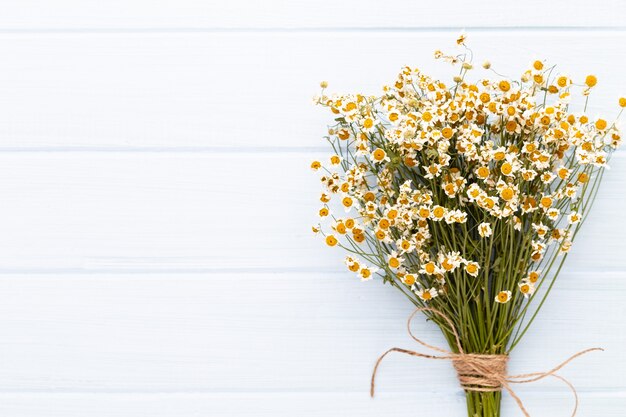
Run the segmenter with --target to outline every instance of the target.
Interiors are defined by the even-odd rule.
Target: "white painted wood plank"
[[[288,270],[341,270],[344,254],[338,249],[326,247],[320,238],[311,233],[310,226],[318,221],[318,174],[309,170],[309,161],[329,154],[295,152],[278,154],[252,153],[84,153],[0,153],[0,192],[3,214],[0,218],[0,271],[25,270],[143,271]],[[626,159],[619,154],[614,159],[591,216],[575,244],[567,264],[573,270],[605,271],[626,269],[626,259],[620,255],[623,249],[621,237],[626,234],[626,193]]]
[[[170,274],[7,274],[0,276],[0,393],[29,392],[86,393],[246,393],[359,393],[365,402],[372,368],[377,356],[392,346],[421,349],[406,333],[405,322],[412,306],[398,291],[374,282],[362,283],[347,273],[258,273]],[[585,273],[564,273],[531,331],[511,356],[510,371],[516,373],[547,370],[580,349],[596,346],[606,347],[606,352],[590,354],[573,362],[561,372],[582,392],[626,392],[623,321],[626,307],[620,300],[626,295],[626,274],[622,272],[593,277]],[[437,392],[452,396],[460,393],[451,364],[395,354],[386,359],[380,369],[378,384],[380,394],[399,392],[411,395]],[[569,400],[569,391],[555,380],[519,387],[527,399],[543,391],[558,393]],[[419,318],[413,326],[417,334],[439,346],[444,342],[436,327]]]
[[[595,26],[603,27],[623,25],[623,17],[626,11],[623,3],[603,0],[591,4],[587,2],[559,0],[547,2],[539,0],[528,0],[521,6],[518,1],[485,0],[478,5],[457,0],[447,0],[425,3],[406,0],[394,0],[386,2],[349,0],[338,2],[323,0],[314,2],[273,0],[261,2],[238,0],[227,2],[192,0],[175,1],[119,0],[102,1],[59,0],[52,2],[37,0],[23,0],[18,2],[4,2],[0,7],[0,29],[5,30],[88,29],[141,29],[164,28],[168,29],[195,28],[315,28],[430,27],[467,27],[572,26],[576,27]]]
[[[417,415],[436,417],[462,416],[466,413],[464,401],[461,395],[420,391],[418,386],[412,393],[381,394],[372,400],[364,393],[295,393],[177,394],[172,395],[158,394],[113,394],[103,395],[81,394],[36,394],[0,395],[0,412],[7,417],[124,417],[149,416],[155,417],[206,416],[234,417],[241,416],[276,417],[286,416],[317,417],[321,416],[336,417],[353,416],[376,417],[391,415],[399,417],[413,417]],[[581,403],[577,415],[584,416],[622,417],[626,404],[626,399],[623,394],[583,393],[579,394]],[[534,417],[567,417],[571,408],[571,399],[560,393],[534,393],[524,398],[525,404]],[[505,399],[503,415],[509,417],[522,416],[511,400]]]
[[[383,84],[391,83],[402,66],[409,64],[449,81],[454,71],[446,64],[434,61],[432,54],[436,48],[452,48],[456,34],[451,32],[400,33],[390,32],[315,32],[301,33],[71,34],[0,35],[0,54],[4,59],[0,84],[0,149],[119,149],[226,148],[267,149],[324,146],[325,125],[333,118],[323,109],[314,107],[310,102],[322,78],[330,81],[330,91],[379,93]],[[626,34],[622,32],[565,32],[551,31],[529,32],[470,32],[470,42],[477,56],[477,64],[487,57],[500,73],[516,76],[536,57],[546,58],[580,81],[589,72],[597,73],[600,82],[590,101],[591,114],[603,113],[610,118],[617,114],[617,98],[626,91],[625,79],[615,66],[605,64],[623,56],[626,51]],[[477,68],[476,77],[492,74]]]

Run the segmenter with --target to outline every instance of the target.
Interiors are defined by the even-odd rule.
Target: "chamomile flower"
[[[400,267],[404,261],[404,258],[398,255],[397,251],[392,251],[387,257],[387,262],[389,267],[393,269],[396,269]]]
[[[518,284],[518,286],[520,291],[523,295],[526,298],[530,297],[534,292],[535,288],[533,284],[527,281],[523,281]]]
[[[506,290],[505,291],[501,291],[496,295],[495,300],[498,303],[505,304],[509,302],[511,298],[513,292]]]
[[[411,290],[423,301],[428,302],[437,297],[438,296],[438,292],[435,288],[425,289],[415,287]]]
[[[492,231],[491,224],[486,222],[484,222],[478,225],[478,232],[481,237],[486,238],[484,237],[489,237],[492,235]]]
[[[466,262],[465,267],[465,272],[474,277],[478,276],[480,268],[479,264],[476,262]]]
[[[417,278],[416,278],[414,274],[404,274],[404,276],[402,278],[402,282],[410,287],[414,285]]]
[[[540,276],[541,271],[537,270],[535,270],[529,272],[526,278],[526,280],[532,284],[536,283],[538,280]]]
[[[580,222],[582,218],[581,217],[578,212],[572,211],[568,216],[568,223],[571,224],[576,224]]]
[[[551,208],[546,211],[546,216],[550,219],[554,221],[557,220],[560,214],[560,210],[556,208]]]
[[[418,272],[421,274],[432,275],[438,274],[442,272],[441,268],[434,262],[433,261],[429,261],[429,262],[424,263]]]
[[[331,165],[335,165],[334,166],[338,165],[342,162],[343,158],[341,156],[337,155],[334,155],[330,157],[330,161]]]
[[[361,277],[361,281],[368,281],[372,279],[373,279],[373,275],[378,271],[378,268],[372,267],[362,266],[358,272],[359,276]]]
[[[376,163],[389,162],[390,158],[388,157],[386,151],[380,148],[376,148],[371,154],[371,159]]]
[[[571,96],[581,94],[567,74],[552,75],[553,66],[540,59],[532,61],[521,77],[510,79],[503,77],[470,80],[473,64],[462,55],[436,52],[436,57],[461,66],[462,73],[453,78],[454,84],[431,77],[416,68],[404,66],[396,78],[384,86],[381,95],[347,94],[328,94],[325,83],[314,102],[329,109],[333,121],[326,137],[334,148],[327,157],[310,162],[310,169],[320,172],[319,221],[312,229],[329,246],[345,249],[350,255],[345,259],[346,267],[366,282],[378,271],[359,260],[382,260],[385,279],[410,287],[424,303],[438,296],[438,303],[471,303],[474,296],[487,293],[499,303],[508,303],[514,295],[521,304],[532,295],[547,270],[541,272],[532,268],[552,264],[553,256],[570,250],[574,231],[582,221],[579,211],[593,197],[590,193],[609,157],[621,145],[621,134],[614,120],[570,111]],[[479,277],[484,270],[495,268],[506,268],[505,273],[495,275],[488,287],[477,286],[473,294],[450,294],[459,278]],[[584,79],[583,100],[596,88],[597,78],[592,74]],[[527,274],[511,284],[511,275],[530,268]],[[621,97],[616,104],[626,109],[626,98]],[[466,41],[462,35],[457,42],[463,46]],[[348,214],[339,216],[341,206]],[[506,260],[495,266],[496,259]]]

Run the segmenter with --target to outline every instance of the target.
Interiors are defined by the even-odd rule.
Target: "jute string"
[[[376,374],[379,366],[384,357],[392,352],[397,352],[429,359],[451,360],[457,372],[458,378],[463,389],[467,391],[488,392],[500,391],[504,388],[513,398],[525,416],[530,417],[521,400],[511,388],[511,384],[518,384],[534,382],[549,376],[559,379],[569,387],[574,395],[575,401],[572,417],[576,415],[578,404],[578,397],[574,386],[567,380],[555,373],[574,359],[591,351],[603,351],[603,348],[592,348],[581,351],[573,355],[549,371],[514,375],[507,375],[506,369],[509,355],[483,354],[465,353],[462,347],[458,333],[449,317],[435,308],[422,307],[415,310],[409,317],[407,324],[408,333],[418,343],[432,350],[442,353],[444,355],[431,355],[395,347],[387,351],[378,358],[372,373],[370,395],[374,397]],[[457,353],[428,344],[417,338],[412,332],[411,323],[416,314],[424,311],[428,311],[439,316],[445,320],[454,336],[458,351]]]

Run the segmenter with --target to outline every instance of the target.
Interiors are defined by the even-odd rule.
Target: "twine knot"
[[[591,351],[603,351],[603,348],[592,348],[580,351],[549,371],[515,375],[507,375],[508,354],[487,354],[465,353],[462,347],[458,333],[451,320],[445,314],[434,308],[422,307],[415,310],[409,317],[407,324],[408,333],[415,341],[430,349],[445,354],[443,355],[431,355],[400,348],[392,348],[379,357],[375,365],[371,380],[370,395],[374,397],[375,385],[375,377],[379,366],[382,360],[388,353],[395,352],[430,359],[436,359],[451,360],[462,388],[467,391],[491,392],[505,390],[512,396],[525,417],[530,417],[521,400],[511,388],[511,384],[533,382],[549,376],[559,379],[569,387],[574,395],[575,401],[572,417],[576,415],[578,404],[578,397],[574,386],[567,380],[555,373],[574,359]],[[453,352],[430,345],[415,337],[411,329],[411,323],[416,314],[422,311],[429,311],[439,316],[445,320],[454,336],[458,353]]]
[[[459,354],[451,359],[461,385],[465,390],[476,391],[500,391],[506,378],[506,370],[508,359],[508,355],[472,354]]]

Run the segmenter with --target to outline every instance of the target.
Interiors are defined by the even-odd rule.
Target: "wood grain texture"
[[[308,169],[311,159],[328,158],[329,153],[214,153],[210,152],[154,153],[93,152],[55,153],[0,153],[0,193],[3,197],[3,215],[0,220],[0,271],[27,270],[139,271],[316,270],[335,270],[343,267],[341,251],[327,248],[309,229],[318,221],[317,212],[321,206],[318,200],[319,176]],[[572,250],[567,266],[573,270],[626,270],[626,258],[617,255],[622,247],[620,239],[606,239],[626,232],[625,206],[626,167],[622,153],[612,160],[613,169],[608,171],[595,208]]]
[[[38,149],[43,150],[115,150],[246,149],[267,151],[324,146],[325,125],[333,121],[330,112],[312,105],[312,96],[319,93],[319,82],[324,78],[330,82],[329,92],[350,92],[379,93],[383,85],[392,83],[402,66],[411,65],[449,81],[457,71],[449,65],[432,59],[434,49],[454,50],[456,31],[432,32],[422,33],[387,32],[255,33],[195,33],[0,34],[0,54],[5,60],[0,78],[0,150]],[[623,55],[626,32],[564,32],[544,30],[535,32],[506,31],[471,33],[469,41],[476,54],[475,78],[494,75],[478,66],[485,59],[490,59],[498,72],[517,78],[535,58],[544,58],[580,82],[591,71],[601,80],[590,99],[589,111],[612,119],[618,113],[617,98],[626,88],[621,72],[606,63]],[[574,109],[582,109],[580,101],[574,101]],[[384,60],[375,58],[384,50]]]
[[[414,393],[383,393],[371,400],[366,393],[274,393],[162,394],[41,394],[0,395],[0,412],[6,417],[83,417],[86,409],[92,417],[124,417],[149,416],[159,417],[180,416],[202,417],[209,416],[239,416],[284,417],[298,415],[341,417],[352,415],[375,417],[390,415],[401,417],[413,417],[417,414],[432,417],[463,416],[465,406],[463,397],[459,394],[423,392],[419,386],[414,386]],[[619,393],[581,393],[578,416],[622,417],[626,402],[624,395]],[[534,393],[523,398],[533,416],[567,416],[572,406],[571,401],[560,393]],[[517,406],[511,401],[505,398],[503,414],[507,416],[520,416]]]
[[[392,345],[416,349],[403,328],[411,306],[394,290],[375,282],[361,283],[343,269],[341,252],[324,247],[308,230],[317,210],[317,175],[306,169],[311,159],[328,157],[322,138],[329,115],[310,104],[320,80],[329,80],[332,91],[377,93],[407,63],[449,80],[453,69],[432,59],[433,49],[450,49],[459,30],[467,27],[477,64],[488,58],[499,72],[515,77],[534,58],[546,59],[578,80],[593,71],[601,81],[591,99],[591,114],[616,115],[616,98],[626,90],[623,77],[626,3],[610,1],[484,1],[479,4],[450,0],[426,3],[405,0],[329,2],[158,0],[48,1],[28,0],[0,4],[0,275],[0,413],[1,417],[357,416],[462,416],[466,406],[450,365],[401,356],[390,357],[380,370],[377,399],[367,398],[370,370],[377,356]],[[543,312],[513,355],[511,372],[542,371],[574,352],[597,344],[607,351],[581,358],[562,371],[580,390],[580,416],[623,416],[626,405],[625,328],[626,260],[622,255],[626,230],[626,153],[614,158],[596,205]],[[519,392],[534,417],[568,415],[573,400],[558,380],[521,386]],[[414,329],[431,342],[443,342],[436,329],[419,319]],[[520,415],[513,401],[505,398],[505,416]]]
[[[407,336],[405,325],[411,306],[396,289],[374,282],[362,283],[350,273],[250,273],[72,274],[6,274],[0,277],[0,325],[4,332],[0,345],[0,392],[115,393],[135,392],[148,393],[244,393],[367,393],[373,364],[378,356],[392,346],[424,350]],[[626,296],[626,274],[622,272],[593,277],[588,273],[569,272],[561,276],[548,303],[524,341],[513,353],[509,371],[519,373],[547,370],[578,350],[599,345],[607,350],[582,357],[562,371],[583,392],[626,392],[626,379],[621,371],[626,334],[620,331],[626,307],[623,303],[605,302],[608,291],[614,294],[613,300]],[[397,355],[388,357],[379,370],[378,386],[381,393],[459,393],[452,365],[442,362]],[[553,380],[518,387],[527,397],[543,391],[558,392],[567,398],[568,388]],[[415,320],[414,331],[423,338],[445,347],[445,342],[438,329],[422,319]]]
[[[62,0],[51,2],[36,0],[25,0],[17,2],[6,2],[0,6],[0,29],[18,31],[31,30],[83,30],[200,29],[239,29],[262,28],[287,29],[328,28],[395,28],[399,29],[429,27],[478,27],[482,28],[503,27],[599,27],[624,26],[623,18],[626,8],[622,2],[603,0],[592,3],[577,1],[557,0],[553,1],[529,0],[522,5],[513,0],[488,0],[477,3],[469,3],[456,0],[446,0],[434,2],[416,2],[408,0],[395,0],[384,2],[348,0],[339,2],[327,0],[313,2],[272,0],[261,2],[242,0],[222,2],[198,0],[160,1],[135,0],[131,2],[123,0],[98,1]]]

